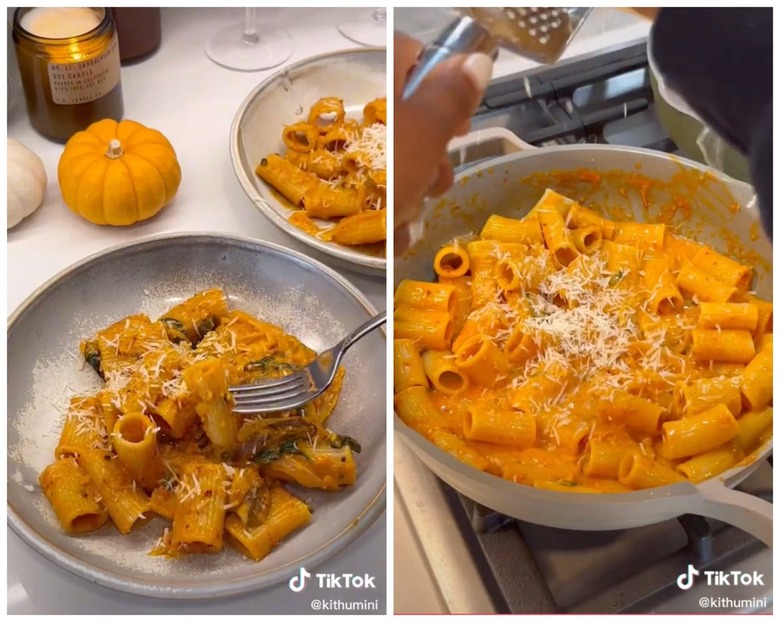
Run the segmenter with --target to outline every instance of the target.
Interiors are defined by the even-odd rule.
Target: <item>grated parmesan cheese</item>
[[[363,129],[361,134],[354,140],[350,140],[345,147],[346,152],[358,154],[358,160],[361,165],[373,169],[386,169],[386,125],[379,123],[375,123]],[[365,156],[364,160],[361,156]]]

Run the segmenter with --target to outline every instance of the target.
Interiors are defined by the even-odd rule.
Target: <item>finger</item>
[[[436,67],[407,101],[412,113],[426,120],[426,138],[438,152],[443,151],[450,139],[467,123],[479,104],[492,74],[492,59],[484,54],[473,54],[467,57],[461,56],[449,60]]]
[[[448,156],[444,156],[441,162],[436,180],[425,194],[429,197],[438,197],[445,193],[452,185],[454,180],[454,176],[453,169]]]
[[[423,44],[418,40],[406,34],[399,31],[395,31],[394,36],[394,67],[399,66],[405,70],[412,66],[415,62],[420,53],[423,48]]]
[[[425,191],[421,190],[418,196],[406,202],[400,202],[398,199],[398,192],[396,192],[396,199],[394,204],[393,221],[396,229],[417,219],[422,211],[425,198]]]
[[[396,257],[401,255],[421,239],[424,227],[422,222],[418,220],[397,228],[394,233],[394,253]]]
[[[395,256],[400,256],[407,250],[410,245],[410,237],[408,227],[407,225],[402,225],[394,230],[394,252]]]
[[[395,103],[394,132],[396,149],[394,165],[395,175],[395,216],[398,223],[408,222],[410,218],[404,212],[408,209],[416,214],[416,207],[430,188],[432,180],[436,181],[439,164],[449,142],[457,133],[468,127],[469,121],[481,98],[492,73],[492,58],[483,54],[475,54],[468,57],[461,55],[437,66],[407,101],[401,101],[397,93]]]
[[[458,137],[466,135],[470,131],[471,127],[471,119],[469,119],[456,128],[454,136]]]
[[[393,62],[394,72],[394,90],[396,97],[400,95],[406,82],[406,77],[415,64],[423,48],[423,44],[419,41],[402,33],[396,31],[394,38],[394,58]]]

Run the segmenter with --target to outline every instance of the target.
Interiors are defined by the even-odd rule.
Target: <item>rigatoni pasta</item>
[[[268,154],[256,167],[255,173],[282,195],[295,209],[290,218],[292,224],[321,239],[352,247],[384,243],[386,236],[386,99],[378,98],[366,103],[361,120],[348,118],[342,100],[336,97],[325,97],[312,104],[305,121],[299,121],[285,127],[281,136],[286,149],[286,154]]]
[[[443,246],[434,257],[434,283],[406,280],[398,284],[395,301],[396,359],[396,412],[402,420],[440,448],[475,468],[518,483],[555,491],[597,493],[625,492],[689,481],[697,483],[737,465],[772,436],[772,303],[748,292],[754,269],[701,244],[680,236],[664,224],[616,222],[549,189],[525,216],[491,215],[476,235],[462,236]]]
[[[463,390],[468,386],[469,379],[465,372],[456,364],[453,355],[446,351],[437,351],[431,350],[426,352],[422,356],[422,360],[424,371],[432,386],[444,394],[451,395]]]
[[[254,525],[247,521],[242,521],[238,514],[232,514],[227,517],[225,524],[226,532],[231,542],[251,559],[258,561],[267,556],[286,536],[310,522],[311,518],[311,511],[305,503],[283,489],[277,487],[270,491],[268,503],[269,507],[266,519],[260,524]]]
[[[677,276],[676,283],[683,292],[700,301],[723,303],[731,302],[737,293],[737,288],[724,282],[690,262],[684,262]]]
[[[95,397],[72,397],[55,455],[58,459],[71,455],[77,455],[86,449],[109,449],[108,431],[101,413],[100,401]]]
[[[332,232],[332,238],[334,242],[350,246],[369,244],[385,241],[386,236],[386,209],[379,209],[374,211],[362,212],[349,215],[338,222]]]
[[[119,461],[126,471],[141,487],[153,489],[157,481],[162,478],[164,469],[158,450],[156,433],[158,429],[148,416],[135,412],[131,412],[118,419],[111,435],[114,450]]]
[[[428,386],[427,373],[422,358],[414,341],[410,339],[394,339],[394,383],[395,391],[398,392],[413,386]]]
[[[50,501],[63,528],[68,534],[78,534],[98,530],[108,519],[108,513],[96,488],[89,477],[72,456],[67,458],[63,458],[48,466],[41,474],[40,481],[44,493]]]
[[[287,375],[312,362],[316,353],[282,329],[239,310],[230,311],[224,291],[211,288],[177,304],[155,321],[142,313],[122,319],[80,344],[84,359],[105,382],[96,395],[72,397],[53,462],[39,475],[41,486],[65,532],[78,535],[111,524],[123,535],[150,521],[162,520],[170,523],[150,553],[175,557],[186,554],[219,552],[226,536],[244,553],[258,561],[284,538],[310,520],[310,507],[286,489],[288,484],[337,492],[356,483],[358,441],[331,431],[325,424],[335,408],[344,379],[344,368],[338,369],[333,383],[322,395],[298,410],[242,416],[234,412],[230,386]],[[428,383],[416,348],[402,349],[410,360],[419,360],[419,370],[410,370],[410,383]]]
[[[470,270],[469,256],[465,249],[456,245],[449,245],[442,248],[437,254],[434,260],[434,270],[438,276],[448,278],[455,278],[464,276]]]
[[[481,231],[480,238],[487,240],[496,240],[504,242],[542,243],[543,239],[539,222],[507,218],[495,214],[490,216]]]

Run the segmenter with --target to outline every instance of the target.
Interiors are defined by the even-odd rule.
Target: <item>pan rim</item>
[[[455,181],[459,182],[472,176],[477,172],[511,162],[545,154],[561,152],[615,152],[638,155],[659,160],[665,160],[712,176],[727,186],[731,191],[748,192],[755,195],[755,191],[751,185],[737,179],[733,178],[722,172],[685,157],[635,146],[588,143],[548,146],[536,149],[516,152],[496,157],[484,162],[468,165],[455,176]],[[442,198],[434,200],[437,202],[447,197],[446,193]],[[745,209],[750,209],[751,205],[743,205]]]

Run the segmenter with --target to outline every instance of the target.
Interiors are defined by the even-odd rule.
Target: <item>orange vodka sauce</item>
[[[771,371],[748,371],[769,324],[759,325],[760,308],[771,309],[771,303],[757,300],[749,293],[754,267],[680,235],[673,222],[690,214],[691,204],[684,196],[663,206],[661,221],[629,222],[611,217],[625,207],[616,205],[608,212],[585,208],[572,197],[548,190],[530,211],[523,205],[515,218],[508,212],[438,250],[437,258],[465,249],[466,273],[453,279],[447,262],[436,262],[436,282],[402,281],[396,296],[396,333],[404,333],[407,322],[429,317],[443,327],[447,313],[456,328],[450,334],[427,332],[418,325],[415,345],[429,380],[444,372],[462,375],[462,381],[445,386],[418,379],[413,390],[396,395],[396,414],[432,442],[473,467],[522,484],[560,491],[622,492],[710,477],[738,463],[762,445],[753,428],[760,425],[764,440],[771,433],[766,408],[771,408]],[[548,182],[599,185],[607,175],[586,170],[543,174]],[[623,179],[647,208],[656,199],[653,182],[634,172]],[[457,300],[445,310],[428,308],[427,303],[454,296]],[[762,396],[758,405],[747,406],[740,394]],[[681,176],[676,182],[690,187],[701,175]],[[708,303],[705,323],[700,320],[701,303]]]

